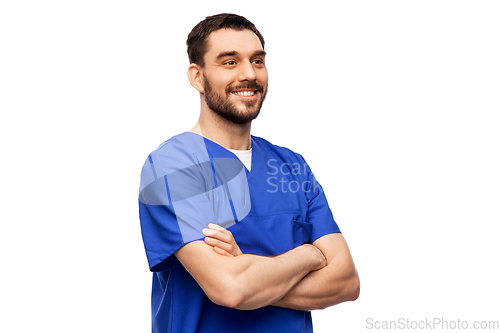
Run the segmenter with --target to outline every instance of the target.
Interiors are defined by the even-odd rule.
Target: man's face
[[[202,71],[204,86],[204,98],[209,108],[222,117],[236,124],[245,124],[256,118],[259,113],[267,92],[268,74],[265,65],[265,53],[257,36],[250,30],[239,31],[226,29],[222,29],[211,33],[208,39],[208,50],[205,56],[205,65]]]

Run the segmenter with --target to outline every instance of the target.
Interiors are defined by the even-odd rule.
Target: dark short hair
[[[188,35],[187,44],[187,50],[190,63],[195,63],[203,67],[204,65],[204,56],[207,51],[207,40],[209,35],[213,32],[222,29],[231,29],[239,31],[247,29],[255,33],[261,42],[263,49],[265,43],[263,37],[254,25],[254,24],[242,16],[224,13],[207,17],[196,25]]]

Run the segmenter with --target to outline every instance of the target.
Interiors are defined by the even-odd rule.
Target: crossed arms
[[[342,302],[356,300],[359,294],[359,278],[347,245],[342,235],[338,233],[326,235],[318,239],[312,244],[304,244],[276,257],[270,257],[242,254],[230,231],[211,223],[208,228],[203,231],[206,237],[204,241],[196,241],[187,244],[174,253],[179,260],[213,302],[220,305],[243,310],[257,309],[268,305],[306,311],[325,308]]]

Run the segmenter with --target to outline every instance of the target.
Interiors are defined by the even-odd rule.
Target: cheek
[[[213,90],[218,91],[225,91],[229,85],[233,82],[234,82],[234,79],[230,73],[225,73],[228,71],[212,71],[208,73],[208,77],[207,77]]]
[[[268,79],[268,74],[267,69],[262,69],[258,74],[258,80],[263,84],[267,85]]]

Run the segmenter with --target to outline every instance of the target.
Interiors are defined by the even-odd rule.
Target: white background
[[[500,187],[499,127],[500,95],[500,4],[496,1],[283,1],[251,2],[191,1],[174,5],[166,1],[3,1],[0,7],[0,49],[1,167],[0,252],[2,267],[0,288],[1,332],[150,332],[150,276],[140,234],[137,203],[140,170],[148,154],[167,138],[193,127],[199,114],[199,97],[186,78],[187,60],[185,40],[192,27],[206,16],[223,12],[237,12],[254,22],[265,38],[271,90],[258,119],[254,123],[253,134],[302,153],[324,188],[336,219],[350,247],[361,278],[362,289],[359,300],[313,313],[316,333],[369,331],[366,320],[381,321],[403,318],[415,321],[436,318],[451,321],[500,320],[498,246]]]

